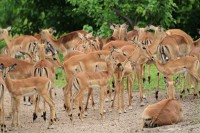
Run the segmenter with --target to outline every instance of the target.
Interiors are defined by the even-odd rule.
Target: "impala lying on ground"
[[[157,103],[147,106],[144,110],[142,114],[142,128],[150,128],[164,125],[168,125],[175,124],[181,121],[182,121],[183,117],[182,110],[182,105],[178,101],[171,99],[165,99]]]

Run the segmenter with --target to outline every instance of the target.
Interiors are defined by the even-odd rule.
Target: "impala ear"
[[[17,64],[12,64],[14,65],[10,66],[8,72],[12,71],[16,68]]]
[[[11,26],[10,26],[5,29],[8,31],[10,31],[11,30]]]
[[[111,24],[110,27],[111,30],[114,30],[115,29],[114,24]]]
[[[90,38],[93,37],[93,32],[91,32],[85,35],[86,38]]]
[[[138,30],[141,29],[137,26],[134,26],[134,30],[140,31]]]
[[[104,59],[105,59],[106,56],[102,54],[98,54],[99,58]]]
[[[121,27],[117,24],[114,24],[114,23],[110,25],[110,29],[115,30],[115,29]]]
[[[83,34],[79,32],[77,33],[79,38],[81,38],[81,40],[84,40],[85,38]]]
[[[56,32],[56,30],[52,29],[54,28],[50,28],[48,29],[51,34],[57,33]]]

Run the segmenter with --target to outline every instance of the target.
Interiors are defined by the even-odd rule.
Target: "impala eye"
[[[146,50],[146,47],[143,47],[144,50]]]
[[[52,59],[55,61],[58,59],[54,58]]]
[[[124,56],[128,56],[127,55],[124,51],[123,54]]]

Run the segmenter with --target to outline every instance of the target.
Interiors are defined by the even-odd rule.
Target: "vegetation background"
[[[0,0],[0,25],[3,29],[9,26],[12,26],[11,35],[12,36],[23,34],[31,34],[38,33],[40,29],[52,27],[57,30],[56,36],[58,37],[65,33],[71,32],[71,31],[83,29],[87,31],[93,31],[94,34],[101,37],[105,37],[109,36],[113,33],[109,28],[110,23],[119,23],[121,24],[125,22],[129,25],[129,30],[132,30],[134,25],[145,26],[149,24],[158,25],[162,25],[165,29],[174,28],[179,28],[183,30],[190,35],[196,40],[199,36],[197,30],[200,26],[200,0]],[[4,41],[0,41],[0,49],[6,45]],[[63,83],[62,81],[58,81],[59,83]],[[150,83],[155,87],[154,83]],[[154,74],[156,75],[156,71]]]

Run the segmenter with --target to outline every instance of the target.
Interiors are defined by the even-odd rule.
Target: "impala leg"
[[[140,92],[140,105],[143,106],[144,105],[143,100],[144,96],[142,86],[142,65],[140,64],[136,66],[137,70],[135,71],[137,71],[138,83],[139,88]]]
[[[160,73],[158,71],[157,76],[157,86],[156,90],[155,95],[156,100],[158,100],[158,96],[160,84]]]
[[[148,81],[149,85],[151,81],[150,68],[151,70],[151,65],[149,63],[148,65]]]
[[[40,96],[38,94],[34,100],[34,108],[33,119],[33,123],[37,118],[37,114],[39,106],[40,98]]]
[[[185,72],[184,74],[183,72],[182,85],[182,89],[181,93],[180,98],[182,98],[182,94],[185,93],[185,84],[186,74],[188,72]]]
[[[130,91],[129,104],[128,106],[130,107],[128,107],[131,111],[132,109],[132,105],[131,107],[132,102],[132,98],[133,98],[132,94],[132,90],[135,88],[131,88],[135,86],[134,85],[136,77],[136,72],[134,68],[133,73],[133,77],[130,76]]]
[[[103,119],[104,105],[105,96],[105,92],[106,86],[101,88],[100,89],[100,118]]]
[[[71,99],[70,101],[71,95],[69,94],[71,94],[68,88],[68,90],[67,90],[66,88],[64,91],[64,104],[66,108],[66,113],[67,111],[70,118],[71,122],[73,118],[72,117],[72,110]]]
[[[168,95],[169,99],[175,99],[175,90],[173,80],[169,80],[168,83],[169,84],[168,87]]]
[[[43,101],[43,112],[42,116],[44,120],[45,122],[46,120],[46,103],[44,99]],[[51,96],[50,97],[51,99]]]
[[[79,104],[81,99],[81,95],[82,95],[80,92],[80,90],[77,95],[76,95],[74,99],[74,103],[76,107],[76,110],[78,111],[76,111],[78,114],[79,119],[82,121],[84,120],[81,118],[81,109],[82,109],[80,105]]]
[[[79,102],[79,106],[80,116],[79,116],[81,120],[82,122],[83,120],[83,115],[84,111],[82,106],[83,96],[84,95],[81,95],[78,100]]]
[[[11,112],[12,116],[12,120],[11,127],[11,131],[15,126],[15,119],[16,105],[16,97],[15,99],[12,95],[11,100],[12,98],[11,102],[12,100],[12,114]]]
[[[128,106],[132,105],[131,104],[131,90],[130,85],[131,79],[130,75],[128,76],[127,77],[127,85],[128,99]]]
[[[117,108],[119,113],[121,113],[120,104],[120,95],[121,91],[120,93],[121,88],[121,84],[123,83],[119,82],[118,81],[117,91],[116,89],[117,99]]]
[[[20,103],[21,97],[17,97],[16,100],[16,107],[17,121],[17,127],[21,126],[20,125],[20,118],[19,120],[20,114]]]
[[[115,88],[114,96],[113,99],[111,107],[113,109],[114,108],[115,100],[117,92],[117,88]]]
[[[5,119],[4,106],[4,87],[3,85],[2,92],[2,105],[1,103],[2,111],[1,109],[2,115],[2,122],[3,130],[1,127],[1,131],[5,132],[3,131],[7,132],[6,124],[5,123]]]
[[[198,88],[197,90],[198,84],[198,80],[194,79],[194,94],[193,99],[196,99],[198,96]]]
[[[55,109],[55,104],[51,98],[50,97],[48,91],[47,93],[42,95],[42,96],[44,99],[48,104],[50,108],[50,119],[48,127],[48,129],[53,129],[53,124],[56,119],[55,116],[55,112],[56,114]]]
[[[88,90],[88,94],[85,107],[85,111],[84,111],[86,114],[85,115],[87,116],[87,113],[85,112],[87,112],[89,99],[91,95],[92,91],[92,88],[89,88]]]
[[[124,80],[122,80],[121,85],[121,109],[125,114],[126,112],[126,111],[124,107]]]
[[[142,74],[143,84],[146,80],[145,75],[145,65],[142,65]]]
[[[93,93],[93,89],[91,87],[91,99],[93,110],[95,108],[94,97]]]

